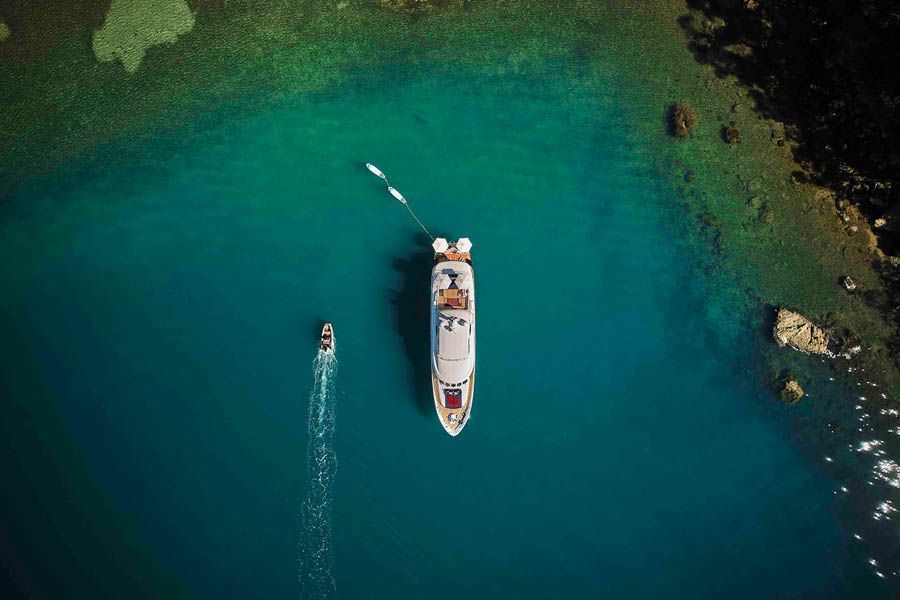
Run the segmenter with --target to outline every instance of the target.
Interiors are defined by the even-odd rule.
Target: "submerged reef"
[[[104,61],[120,60],[128,73],[135,73],[149,48],[157,45],[174,43],[178,37],[192,30],[196,19],[185,0],[113,0],[110,10],[102,27],[94,33],[92,46],[97,59]]]

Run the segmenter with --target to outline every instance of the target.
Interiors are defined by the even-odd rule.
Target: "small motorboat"
[[[335,351],[335,340],[331,323],[325,323],[325,324],[322,330],[320,341],[320,347],[323,351],[331,353]]]

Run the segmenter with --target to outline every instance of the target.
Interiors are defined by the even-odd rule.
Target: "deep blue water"
[[[396,80],[391,68],[327,94],[274,100],[257,113],[212,114],[135,139],[120,139],[32,183],[0,209],[0,287],[4,404],[4,469],[16,495],[5,499],[7,547],[20,589],[56,593],[221,597],[296,597],[302,505],[307,493],[307,417],[318,331],[324,319],[335,323],[340,365],[334,423],[335,480],[331,493],[332,572],[339,598],[527,597],[694,598],[845,597],[875,594],[875,577],[854,557],[834,514],[834,487],[790,441],[791,417],[756,380],[754,336],[726,272],[709,275],[709,250],[616,99],[615,84],[573,87],[550,64],[538,79],[436,69],[388,92],[377,82]],[[478,379],[472,418],[460,438],[450,439],[438,425],[429,397],[427,303],[430,251],[415,225],[361,164],[368,160],[383,168],[435,233],[472,238],[479,297]]]

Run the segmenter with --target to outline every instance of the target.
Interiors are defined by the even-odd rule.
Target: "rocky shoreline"
[[[853,277],[843,276],[840,282],[849,293],[857,292],[865,304],[880,312],[893,329],[885,342],[895,370],[900,368],[900,313],[896,299],[900,293],[900,122],[900,80],[894,74],[900,56],[900,15],[895,6],[868,1],[855,3],[767,0],[688,0],[690,12],[678,21],[689,37],[689,48],[700,63],[711,66],[719,78],[735,77],[748,91],[760,116],[782,124],[782,131],[773,132],[772,143],[789,148],[799,167],[791,176],[791,184],[820,186],[836,211],[846,236],[866,239],[871,251],[871,265],[879,276],[882,289],[858,290]]]

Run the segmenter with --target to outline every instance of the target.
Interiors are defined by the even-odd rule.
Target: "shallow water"
[[[385,65],[327,93],[271,99],[255,113],[213,114],[156,132],[139,152],[121,159],[130,141],[118,140],[32,183],[2,208],[1,271],[3,382],[11,397],[5,417],[4,463],[21,495],[7,500],[23,519],[11,526],[25,589],[239,597],[296,595],[301,506],[309,484],[304,463],[311,368],[322,320],[334,322],[341,364],[333,439],[337,464],[331,511],[333,576],[339,597],[685,597],[862,596],[883,592],[834,518],[836,483],[818,472],[790,439],[791,415],[773,402],[752,368],[755,334],[728,276],[710,268],[709,246],[683,213],[682,205],[617,101],[615,80],[575,86],[550,58],[525,77],[475,67],[416,69]],[[434,233],[471,237],[479,290],[478,378],[472,418],[460,438],[450,439],[438,425],[429,396],[427,314],[430,248],[406,213],[361,166],[366,159],[383,168]]]

